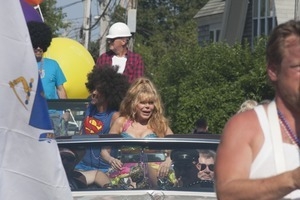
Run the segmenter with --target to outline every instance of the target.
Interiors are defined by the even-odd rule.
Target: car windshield
[[[145,139],[123,138],[121,136],[113,134],[96,135],[80,135],[80,128],[88,100],[48,100],[49,113],[54,110],[69,114],[69,119],[67,124],[61,124],[54,130],[56,135],[62,161],[64,167],[66,172],[70,187],[73,192],[80,192],[128,190],[152,190],[177,191],[214,192],[214,163],[216,151],[219,141],[219,135],[210,134],[204,135],[193,134],[185,135],[176,134],[163,138],[149,138]],[[102,153],[104,148],[108,153],[105,160]],[[63,129],[58,127],[66,127]]]
[[[108,190],[143,190],[147,189],[160,190],[207,191],[213,191],[214,185],[214,163],[217,144],[208,142],[210,140],[203,140],[192,138],[183,139],[173,138],[140,139],[108,138],[103,138],[87,137],[74,140],[74,136],[73,139],[64,139],[58,140],[61,158],[69,180],[70,186],[73,191]],[[100,153],[102,149],[109,149],[110,155],[114,160],[122,164],[121,168],[117,169],[102,158]],[[166,170],[166,175],[160,175],[160,170]],[[163,166],[168,166],[168,169],[163,169]]]

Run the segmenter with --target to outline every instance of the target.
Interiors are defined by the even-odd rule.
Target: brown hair
[[[277,26],[272,32],[270,36],[267,44],[266,53],[266,60],[268,65],[272,65],[276,66],[277,69],[280,70],[280,66],[283,58],[284,52],[284,48],[283,44],[286,38],[292,35],[295,35],[300,37],[300,21],[291,20]]]

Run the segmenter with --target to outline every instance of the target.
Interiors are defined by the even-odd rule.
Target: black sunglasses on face
[[[112,44],[110,43],[114,43],[114,41],[118,38],[115,38],[111,39],[107,39],[107,43]]]
[[[43,53],[44,52],[43,49],[42,49],[38,47],[39,48],[34,48],[34,53],[39,53],[37,52]]]
[[[214,164],[209,164],[209,165],[198,163],[197,165],[200,170],[201,171],[205,170],[207,168],[207,166],[210,171],[214,171]]]
[[[107,41],[109,44],[114,43],[114,41],[118,39],[123,39],[121,38],[113,38],[111,39],[107,39]]]

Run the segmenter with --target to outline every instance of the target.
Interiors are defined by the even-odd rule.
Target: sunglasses
[[[114,41],[118,39],[123,39],[121,38],[113,38],[111,39],[107,39],[107,41],[109,44],[114,43]]]
[[[200,170],[201,171],[205,170],[207,168],[207,166],[210,171],[214,171],[214,164],[209,164],[209,165],[198,163],[197,166]]]
[[[38,47],[39,48],[34,48],[34,53],[39,53],[37,52],[43,53],[44,52],[43,49],[42,49]]]

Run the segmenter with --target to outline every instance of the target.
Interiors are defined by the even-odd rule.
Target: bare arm
[[[167,156],[165,161],[160,163],[158,170],[158,177],[163,177],[168,175],[170,167],[171,167],[172,161],[170,157],[170,152],[168,149],[166,152]],[[169,126],[166,131],[165,135],[172,135],[173,133]]]
[[[123,163],[119,160],[115,158],[110,155],[111,149],[109,146],[104,146],[106,147],[102,147],[101,152],[101,157],[115,169],[121,170],[121,169],[123,165]]]
[[[59,85],[57,88],[57,93],[60,99],[67,99],[67,94],[65,89],[63,85]]]
[[[108,146],[101,148],[101,155],[104,160],[110,164],[113,168],[121,170],[122,165],[123,165],[121,161],[111,156],[110,153],[111,148]],[[122,118],[124,117],[118,117],[119,115],[119,113],[115,113],[113,117],[114,119],[114,116],[119,118],[111,120],[115,122],[113,122],[111,128],[109,132],[109,134],[120,134],[122,129],[124,119]]]
[[[124,117],[118,117],[119,116],[119,112],[117,117],[118,118],[116,118],[112,124],[112,125],[110,129],[109,134],[120,134],[122,131],[123,126],[125,119]]]
[[[119,118],[120,114],[119,112],[115,112],[112,117],[110,125],[110,130],[112,126],[113,125],[117,118]]]
[[[173,133],[171,129],[170,128],[169,126],[168,129],[166,133],[166,135],[172,135]]]
[[[226,200],[227,199],[243,199],[247,200],[272,199],[280,199],[297,188],[300,184],[300,168],[272,177],[259,179],[249,179],[249,176],[252,163],[260,149],[264,141],[264,137],[255,113],[254,111],[248,111],[247,113],[243,113],[235,116],[227,123],[224,129],[221,142],[218,147],[215,172],[216,182],[216,188],[218,199]]]

